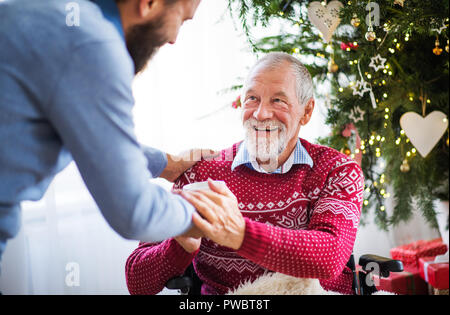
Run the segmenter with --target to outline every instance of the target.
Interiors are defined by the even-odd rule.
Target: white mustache
[[[260,122],[253,118],[251,118],[246,121],[245,120],[244,126],[248,129],[253,129],[256,131],[275,131],[277,130],[284,131],[286,128],[284,124],[278,121],[274,120]]]

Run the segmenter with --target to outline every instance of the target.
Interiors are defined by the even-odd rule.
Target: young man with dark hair
[[[167,192],[162,188],[149,182],[149,178],[160,176],[173,181],[196,161],[181,160],[155,149],[142,146],[136,140],[132,115],[134,103],[131,87],[135,74],[141,71],[157,49],[167,43],[174,43],[182,23],[193,17],[201,0],[123,0],[70,1],[56,0],[7,0],[0,2],[0,237],[0,258],[8,240],[17,234],[20,224],[20,203],[25,200],[40,200],[54,176],[74,159],[89,190],[107,221],[123,237],[137,240],[158,241],[193,230],[191,220],[195,208],[182,198]],[[70,23],[75,13],[77,23]]]

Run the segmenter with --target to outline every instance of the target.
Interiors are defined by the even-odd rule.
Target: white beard
[[[247,147],[247,150],[252,160],[257,160],[265,165],[260,165],[268,172],[274,172],[278,167],[278,157],[286,148],[287,143],[286,126],[282,123],[276,120],[260,122],[253,118],[251,118],[244,122],[245,135],[245,139]],[[270,132],[269,137],[257,137],[257,131],[253,128],[257,126],[259,128],[270,128],[279,127],[278,131]]]

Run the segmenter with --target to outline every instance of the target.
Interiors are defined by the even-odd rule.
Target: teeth
[[[257,131],[265,131],[270,132],[278,130],[278,127],[268,128],[270,127],[264,128],[259,128],[255,127],[253,128]]]

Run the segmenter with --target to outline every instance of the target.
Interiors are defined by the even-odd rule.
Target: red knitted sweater
[[[246,229],[243,243],[240,249],[236,251],[219,245],[207,239],[203,239],[199,251],[189,255],[173,238],[158,244],[141,243],[128,259],[126,265],[126,279],[130,294],[155,294],[161,291],[168,279],[181,275],[192,262],[199,278],[203,281],[202,294],[223,294],[247,280],[253,280],[268,271],[278,272],[297,277],[310,278],[318,278],[324,289],[351,295],[352,275],[346,264],[352,252],[358,226],[363,197],[364,181],[361,169],[355,161],[333,149],[313,144],[301,139],[302,144],[311,156],[314,164],[313,168],[303,164],[295,165],[287,174],[261,174],[242,165],[231,171],[232,160],[236,154],[239,144],[222,151],[222,161],[202,161],[186,172],[175,184],[174,188],[181,188],[187,184],[211,179],[224,181],[237,198],[239,207],[246,220]]]

